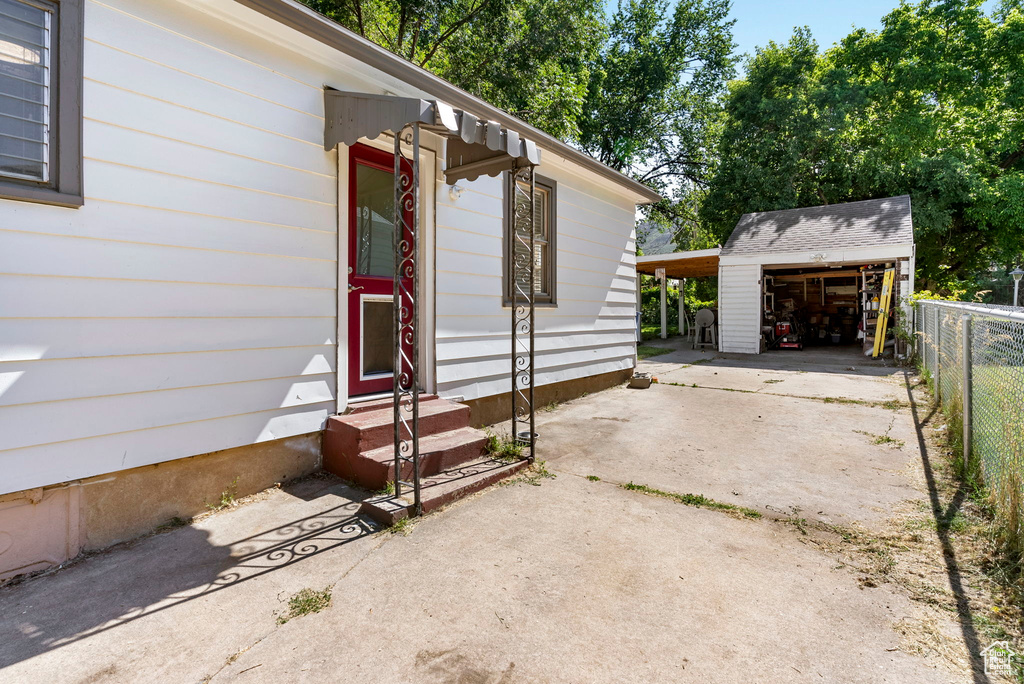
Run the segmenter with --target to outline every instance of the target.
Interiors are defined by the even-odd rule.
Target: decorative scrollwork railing
[[[536,440],[534,396],[534,364],[535,296],[537,287],[535,213],[536,190],[533,164],[513,168],[511,185],[509,214],[513,219],[508,238],[508,281],[510,285],[511,325],[512,435],[516,442],[529,450],[529,461],[534,461]]]
[[[394,310],[394,460],[395,496],[402,496],[404,486],[413,489],[414,515],[421,515],[418,418],[419,316],[418,312],[419,276],[417,261],[419,250],[419,169],[420,135],[419,124],[413,122],[396,133],[394,145],[394,192],[395,259],[393,304]]]

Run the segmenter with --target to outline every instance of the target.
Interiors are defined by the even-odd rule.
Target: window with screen
[[[0,197],[76,206],[81,204],[81,6],[79,1],[49,2],[45,0],[0,0]]]
[[[537,176],[535,183],[534,220],[534,252],[532,260],[534,271],[534,297],[537,304],[555,305],[556,270],[555,263],[555,217],[556,191],[554,182]],[[504,304],[509,305],[512,299],[513,291],[512,285],[508,281],[508,258],[509,232],[512,228],[506,201],[505,219],[504,276]],[[519,192],[513,192],[512,181],[510,177],[506,181],[506,197],[514,196],[517,203],[528,203],[529,189],[527,184],[519,183]],[[518,240],[513,240],[517,253],[530,249]],[[529,287],[528,274],[524,274],[520,288],[523,292]]]

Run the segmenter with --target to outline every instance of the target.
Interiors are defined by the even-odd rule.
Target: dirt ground
[[[988,682],[977,653],[1003,635],[987,577],[978,570],[984,550],[973,547],[969,503],[949,486],[934,445],[935,421],[914,376],[851,354],[814,352],[726,358],[680,350],[644,361],[660,382],[646,391],[618,388],[541,410],[539,420],[541,469],[462,501],[399,532],[381,530],[355,513],[364,494],[330,477],[309,479],[197,521],[80,560],[66,568],[0,588],[0,682],[272,682],[335,681],[375,682]]]

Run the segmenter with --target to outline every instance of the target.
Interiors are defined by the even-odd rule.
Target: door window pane
[[[392,300],[378,300],[364,299],[362,303],[363,308],[362,325],[362,375],[392,374],[394,365],[394,347],[393,324],[394,309]]]
[[[356,164],[356,272],[361,275],[392,277],[394,270],[394,196],[393,173],[360,164]]]
[[[0,0],[0,176],[45,182],[49,180],[50,78],[50,34],[51,12],[41,7],[14,0]]]

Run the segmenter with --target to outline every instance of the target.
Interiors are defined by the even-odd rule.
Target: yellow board
[[[890,268],[885,270],[883,278],[882,291],[881,291],[872,358],[876,358],[880,356],[884,348],[886,334],[895,274],[895,269]]]

